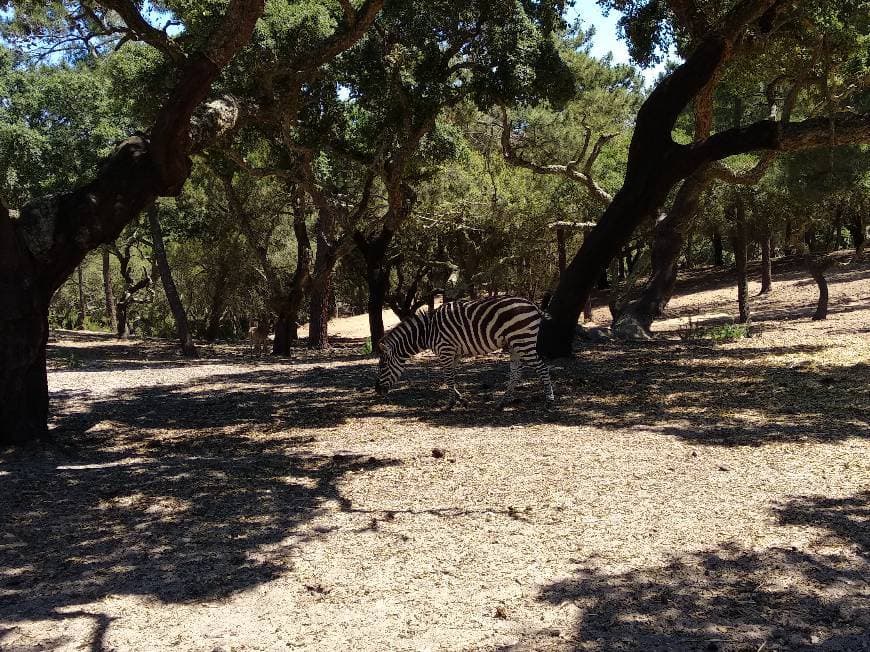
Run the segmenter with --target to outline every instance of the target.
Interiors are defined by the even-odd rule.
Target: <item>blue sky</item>
[[[578,16],[582,19],[585,27],[594,26],[596,32],[592,42],[592,55],[601,58],[612,52],[614,63],[630,63],[627,47],[618,37],[617,22],[621,16],[620,12],[612,11],[605,17],[595,0],[576,0],[576,5],[566,11],[569,22]],[[661,64],[641,71],[646,81],[647,86],[651,86],[665,66]]]

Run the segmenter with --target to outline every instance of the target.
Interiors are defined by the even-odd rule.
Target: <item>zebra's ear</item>
[[[385,347],[382,341],[380,341],[379,343],[378,341],[377,347],[382,353],[385,352]]]

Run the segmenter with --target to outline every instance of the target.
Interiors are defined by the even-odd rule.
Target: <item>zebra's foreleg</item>
[[[520,376],[522,362],[521,355],[515,351],[511,351],[510,368],[510,373],[508,383],[503,397],[497,402],[497,409],[501,410],[511,399]]]
[[[463,402],[463,397],[456,387],[456,370],[457,356],[455,350],[451,349],[438,351],[438,360],[443,369],[447,379],[448,389],[450,396],[445,409],[449,410],[453,408],[457,402]]]

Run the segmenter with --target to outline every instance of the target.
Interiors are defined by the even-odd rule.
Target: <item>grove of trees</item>
[[[197,355],[194,339],[242,338],[253,321],[271,324],[276,356],[299,344],[326,348],[331,314],[368,312],[372,344],[384,334],[383,309],[405,318],[434,301],[509,292],[547,303],[540,348],[548,356],[570,355],[576,327],[594,287],[609,287],[615,332],[630,337],[645,334],[669,303],[679,266],[735,264],[738,277],[737,319],[748,320],[747,260],[761,259],[762,292],[771,292],[771,258],[802,254],[824,297],[828,252],[846,247],[864,251],[870,195],[870,8],[869,0],[598,0],[602,8],[621,12],[620,26],[637,67],[661,62],[670,51],[677,57],[650,89],[636,67],[591,56],[592,32],[560,1],[227,0],[206,2],[171,0],[0,0],[0,442],[28,441],[47,432],[46,347],[50,328],[81,328],[177,338],[184,356]]]

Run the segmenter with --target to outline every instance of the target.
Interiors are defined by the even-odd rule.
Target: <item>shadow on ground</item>
[[[0,620],[9,622],[86,617],[94,618],[92,649],[101,649],[101,638],[109,624],[104,614],[68,609],[117,594],[139,595],[171,603],[220,599],[268,581],[292,569],[291,548],[319,535],[307,522],[331,501],[344,511],[353,507],[337,488],[344,474],[372,472],[398,461],[351,455],[322,456],[304,452],[305,437],[265,441],[234,434],[206,433],[147,439],[140,432],[128,437],[113,431],[110,435],[77,433],[74,442],[60,436],[56,442],[6,452],[0,460],[0,502],[5,524],[0,535],[0,568],[4,569],[0,589]]]
[[[585,344],[577,359],[555,361],[552,372],[558,407],[554,414],[543,411],[543,392],[535,379],[527,377],[519,393],[519,402],[499,413],[494,407],[506,381],[508,363],[500,354],[461,362],[457,378],[469,404],[446,413],[442,408],[447,395],[436,361],[427,357],[409,365],[404,382],[384,399],[377,398],[372,389],[376,360],[360,356],[351,344],[345,354],[308,354],[303,364],[239,365],[237,371],[201,376],[182,383],[133,387],[106,397],[91,398],[86,390],[52,393],[56,432],[74,436],[106,420],[123,427],[190,431],[231,426],[267,431],[330,427],[365,418],[391,418],[404,422],[426,422],[448,427],[489,427],[497,429],[519,424],[547,424],[591,426],[623,433],[639,427],[705,445],[757,445],[785,441],[833,441],[870,435],[870,366],[860,361],[850,366],[826,367],[808,362],[788,365],[777,361],[778,357],[801,355],[808,359],[837,344],[720,348],[702,341],[654,341],[635,344]]]
[[[749,550],[731,546],[676,558],[663,566],[611,574],[598,570],[594,559],[583,563],[573,576],[544,587],[538,599],[554,605],[574,604],[581,612],[574,631],[567,634],[572,648],[586,650],[652,650],[671,651],[818,650],[856,652],[870,650],[870,491],[843,499],[810,496],[797,498],[775,509],[781,526],[808,525],[823,531],[813,553],[787,548]],[[526,633],[526,644],[533,647],[550,636],[550,631]],[[854,554],[827,554],[824,544],[846,545]]]

